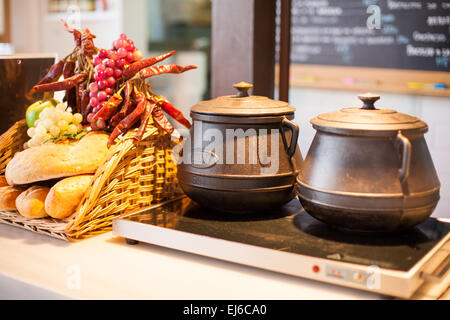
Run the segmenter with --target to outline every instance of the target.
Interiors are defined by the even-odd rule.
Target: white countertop
[[[382,299],[382,295],[322,283],[230,263],[142,243],[134,246],[127,245],[123,238],[114,237],[111,232],[76,243],[69,243],[7,225],[0,225],[0,299],[113,299],[228,300],[251,300],[354,299]]]

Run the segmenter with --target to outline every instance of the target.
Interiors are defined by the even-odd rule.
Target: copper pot
[[[222,212],[243,213],[266,210],[280,206],[295,198],[295,184],[302,158],[297,143],[299,132],[298,126],[293,123],[295,108],[284,102],[272,100],[266,97],[250,96],[247,91],[253,86],[244,82],[234,85],[238,91],[237,95],[225,96],[199,103],[191,109],[191,116],[194,121],[189,137],[183,147],[183,161],[178,166],[178,179],[183,190],[192,199],[202,205]],[[219,143],[212,148],[210,137],[215,134],[214,142]]]
[[[428,129],[427,124],[417,118],[391,110],[376,109],[374,103],[381,97],[371,94],[359,96],[365,105],[361,108],[346,108],[339,111],[319,115],[310,121],[317,132],[299,174],[297,187],[299,199],[307,212],[318,219],[344,229],[356,231],[395,231],[413,226],[423,221],[431,215],[439,200],[440,183],[424,137]]]

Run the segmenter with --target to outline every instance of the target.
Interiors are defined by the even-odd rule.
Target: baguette
[[[0,187],[0,210],[7,211],[13,211],[17,210],[16,205],[16,200],[19,195],[24,191],[24,189],[19,187],[5,186],[4,187]]]
[[[45,210],[45,200],[50,190],[49,188],[45,187],[37,186],[33,186],[20,194],[16,200],[16,206],[19,213],[23,216],[29,218],[43,218],[48,216]]]
[[[22,185],[59,178],[95,173],[98,168],[104,161],[109,151],[107,145],[109,134],[102,132],[91,132],[80,140],[75,142],[52,144],[47,144],[30,148],[22,152],[17,153],[9,163],[6,168],[6,178],[9,185]]]
[[[67,218],[73,214],[86,192],[86,190],[89,186],[94,176],[92,175],[84,175],[67,178],[62,180],[52,187],[45,201],[45,211],[52,217],[58,219]]]

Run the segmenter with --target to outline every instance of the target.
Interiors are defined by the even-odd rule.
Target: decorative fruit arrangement
[[[166,118],[163,111],[167,113],[177,121],[188,128],[192,125],[166,98],[156,95],[145,80],[150,77],[166,73],[181,73],[197,67],[195,66],[163,65],[153,66],[173,55],[174,51],[143,60],[143,54],[135,47],[134,43],[123,33],[113,44],[113,48],[108,50],[95,47],[93,39],[97,38],[87,29],[81,31],[69,27],[63,20],[62,22],[66,30],[73,34],[76,46],[72,53],[51,67],[46,76],[31,90],[30,94],[40,91],[46,92],[65,91],[64,101],[66,105],[60,104],[43,108],[40,112],[42,116],[37,124],[33,123],[29,133],[32,140],[28,143],[29,147],[48,142],[54,142],[66,139],[77,139],[84,130],[82,125],[86,126],[87,130],[105,130],[110,132],[109,145],[113,144],[117,138],[135,127],[139,128],[134,139],[138,141],[142,139],[146,127],[151,116],[157,126],[171,135],[176,131]],[[30,115],[30,123],[36,115]],[[64,80],[58,81],[62,75]]]
[[[29,106],[26,112],[26,122],[28,127],[30,128],[35,126],[35,122],[39,119],[40,114],[44,108],[52,106],[56,107],[57,106],[59,102],[57,100],[53,99],[48,99],[44,100],[38,101]]]
[[[116,82],[121,80],[125,66],[141,60],[143,56],[142,52],[135,48],[133,41],[128,39],[125,34],[121,34],[119,39],[113,42],[113,47],[115,48],[108,50],[100,49],[97,56],[94,58],[93,63],[95,67],[94,82],[90,83],[89,87],[90,97],[90,105],[93,107],[91,117],[93,117],[100,109],[106,105],[108,99],[113,95]],[[104,121],[101,121],[98,126],[101,129],[105,127]]]
[[[77,140],[87,133],[82,124],[83,118],[80,113],[72,114],[71,108],[68,108],[66,103],[57,103],[56,99],[49,100],[39,101],[40,106],[44,106],[44,108],[38,112],[39,109],[33,109],[33,104],[27,112],[27,120],[30,119],[29,114],[38,115],[38,119],[33,122],[33,125],[28,124],[29,128],[27,132],[28,135],[31,139],[24,146],[25,149],[32,147],[41,145],[52,141],[53,143],[64,140]],[[56,102],[56,106],[50,105]]]

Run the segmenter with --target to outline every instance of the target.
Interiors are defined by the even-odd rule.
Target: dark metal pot
[[[183,146],[183,160],[178,166],[178,179],[183,190],[192,199],[202,205],[222,212],[241,213],[262,211],[281,206],[294,198],[296,179],[302,159],[297,143],[299,132],[298,126],[293,122],[295,109],[286,103],[259,96],[248,96],[248,90],[253,86],[244,82],[234,86],[240,91],[236,96],[225,96],[199,103],[191,109],[191,116],[194,121],[189,137]]]
[[[424,136],[428,129],[426,123],[414,117],[391,110],[376,109],[374,104],[380,97],[370,94],[359,96],[364,103],[363,108],[348,108],[320,115],[310,121],[317,132],[297,179],[298,184],[297,189],[299,198],[306,211],[317,219],[341,228],[356,231],[394,231],[411,227],[423,221],[431,215],[439,199],[440,184]]]

